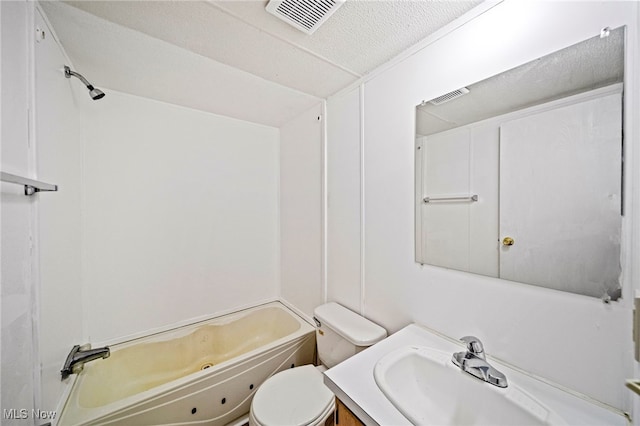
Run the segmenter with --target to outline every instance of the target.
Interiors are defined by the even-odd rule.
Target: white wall
[[[38,256],[37,263],[39,283],[36,288],[38,318],[37,328],[41,368],[42,397],[41,410],[55,410],[65,387],[60,378],[60,370],[71,348],[77,344],[82,344],[83,318],[81,268],[81,146],[80,139],[81,107],[86,92],[79,81],[65,78],[63,68],[65,64],[71,65],[62,49],[56,42],[50,29],[37,10],[34,25],[44,31],[45,37],[35,36],[35,130],[37,171],[39,179],[59,186],[58,192],[44,192],[37,195],[37,234]]]
[[[360,313],[361,303],[361,214],[361,192],[360,167],[361,155],[360,88],[341,95],[330,98],[327,102],[327,155],[326,159],[329,169],[327,176],[327,201],[328,205],[327,232],[327,301],[339,301],[345,306]]]
[[[280,223],[281,253],[280,268],[281,272],[280,297],[302,313],[310,317],[315,307],[324,301],[323,280],[323,210],[322,185],[323,173],[322,169],[323,155],[322,130],[322,105],[320,104],[303,113],[280,128],[281,139],[280,152]]]
[[[94,343],[147,333],[152,330],[241,308],[277,297],[279,257],[278,208],[278,176],[279,134],[277,129],[176,106],[104,89],[107,95],[103,99],[90,103],[86,109],[84,131],[84,190],[83,194],[84,266],[84,301],[87,323],[87,338]]]
[[[5,409],[26,409],[30,411],[34,406],[34,393],[39,386],[34,380],[33,370],[37,363],[33,338],[32,321],[33,310],[31,237],[33,233],[32,220],[33,198],[24,196],[23,187],[18,185],[2,183],[1,210],[0,209],[2,238],[1,255],[1,279],[0,297],[1,333],[0,408]],[[24,2],[0,2],[1,78],[0,82],[1,116],[1,171],[24,176],[30,176],[31,166],[30,160],[32,151],[29,146],[28,129],[28,29],[29,5]],[[13,422],[5,418],[2,424],[25,423],[19,420]]]
[[[638,219],[637,200],[640,187],[630,181],[640,164],[637,153],[638,124],[627,119],[627,213],[623,226],[627,236],[623,261],[625,300],[607,306],[596,299],[428,266],[422,267],[414,262],[414,107],[422,101],[493,75],[598,34],[601,28],[628,25],[628,68],[637,63],[638,18],[637,3],[614,2],[600,3],[505,1],[440,39],[435,38],[424,49],[366,81],[364,95],[364,168],[361,172],[364,184],[364,224],[353,215],[345,216],[328,204],[328,223],[339,223],[341,228],[364,229],[363,263],[364,271],[363,302],[359,309],[392,332],[411,322],[424,324],[454,338],[474,333],[484,341],[487,352],[524,369],[624,410],[631,409],[631,394],[623,387],[624,379],[632,374],[630,296],[637,280],[638,260],[629,249],[638,247],[637,227],[631,239],[629,232]],[[329,281],[329,293],[339,302],[352,305],[358,284],[353,277],[354,268],[334,268],[329,264],[329,271],[344,271],[344,279],[335,273]],[[330,156],[327,168],[330,183],[332,174],[342,179],[354,175],[361,165],[354,157],[350,165],[333,161]],[[341,145],[355,146],[355,134],[345,131],[329,141],[329,151]],[[343,191],[340,200],[358,199],[357,186],[344,181],[346,185],[332,184],[333,191]],[[627,86],[626,106],[635,105],[636,111],[626,111],[627,118],[638,116],[635,86]],[[329,100],[328,123],[338,115],[346,113],[343,107],[337,114],[332,109],[337,101]],[[342,122],[358,120],[356,108],[350,108],[350,118],[340,116]],[[329,233],[328,247],[335,246],[335,233]],[[350,286],[336,291],[332,286]],[[351,259],[354,263],[358,258],[352,253]]]

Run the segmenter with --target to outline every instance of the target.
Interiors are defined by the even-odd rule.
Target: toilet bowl
[[[332,302],[315,308],[314,315],[318,352],[321,366],[305,365],[282,371],[274,375],[263,383],[255,393],[251,406],[249,418],[249,426],[314,425],[323,425],[335,410],[335,396],[324,384],[322,372],[366,348],[385,338],[387,334],[383,328],[336,303]]]
[[[323,375],[314,365],[307,365],[280,372],[269,379],[259,388],[253,398],[250,415],[250,425],[262,426],[279,425],[323,425],[326,420],[333,412],[335,408],[334,395],[323,383]]]

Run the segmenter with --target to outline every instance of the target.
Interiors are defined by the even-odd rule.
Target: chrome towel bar
[[[463,196],[441,197],[426,197],[423,199],[424,203],[429,203],[435,201],[462,201],[477,202],[478,200],[478,194],[473,194],[475,195]]]
[[[57,191],[59,186],[35,180],[3,172],[0,172],[0,181],[4,182],[13,183],[21,185],[24,185],[24,195],[30,196],[38,192],[53,191]]]

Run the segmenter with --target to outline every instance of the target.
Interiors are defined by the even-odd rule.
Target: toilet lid
[[[323,375],[312,364],[286,370],[276,374],[262,384],[254,396],[251,409],[254,417],[261,425],[307,425],[312,423],[319,417],[325,414],[334,402],[334,394],[323,384]]]

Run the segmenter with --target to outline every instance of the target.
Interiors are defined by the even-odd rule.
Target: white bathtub
[[[224,425],[248,413],[253,394],[268,377],[284,369],[313,362],[315,346],[315,329],[301,318],[278,302],[274,302],[189,326],[118,345],[111,346],[111,355],[108,359],[89,362],[78,376],[63,410],[58,425],[181,425],[188,424]]]

